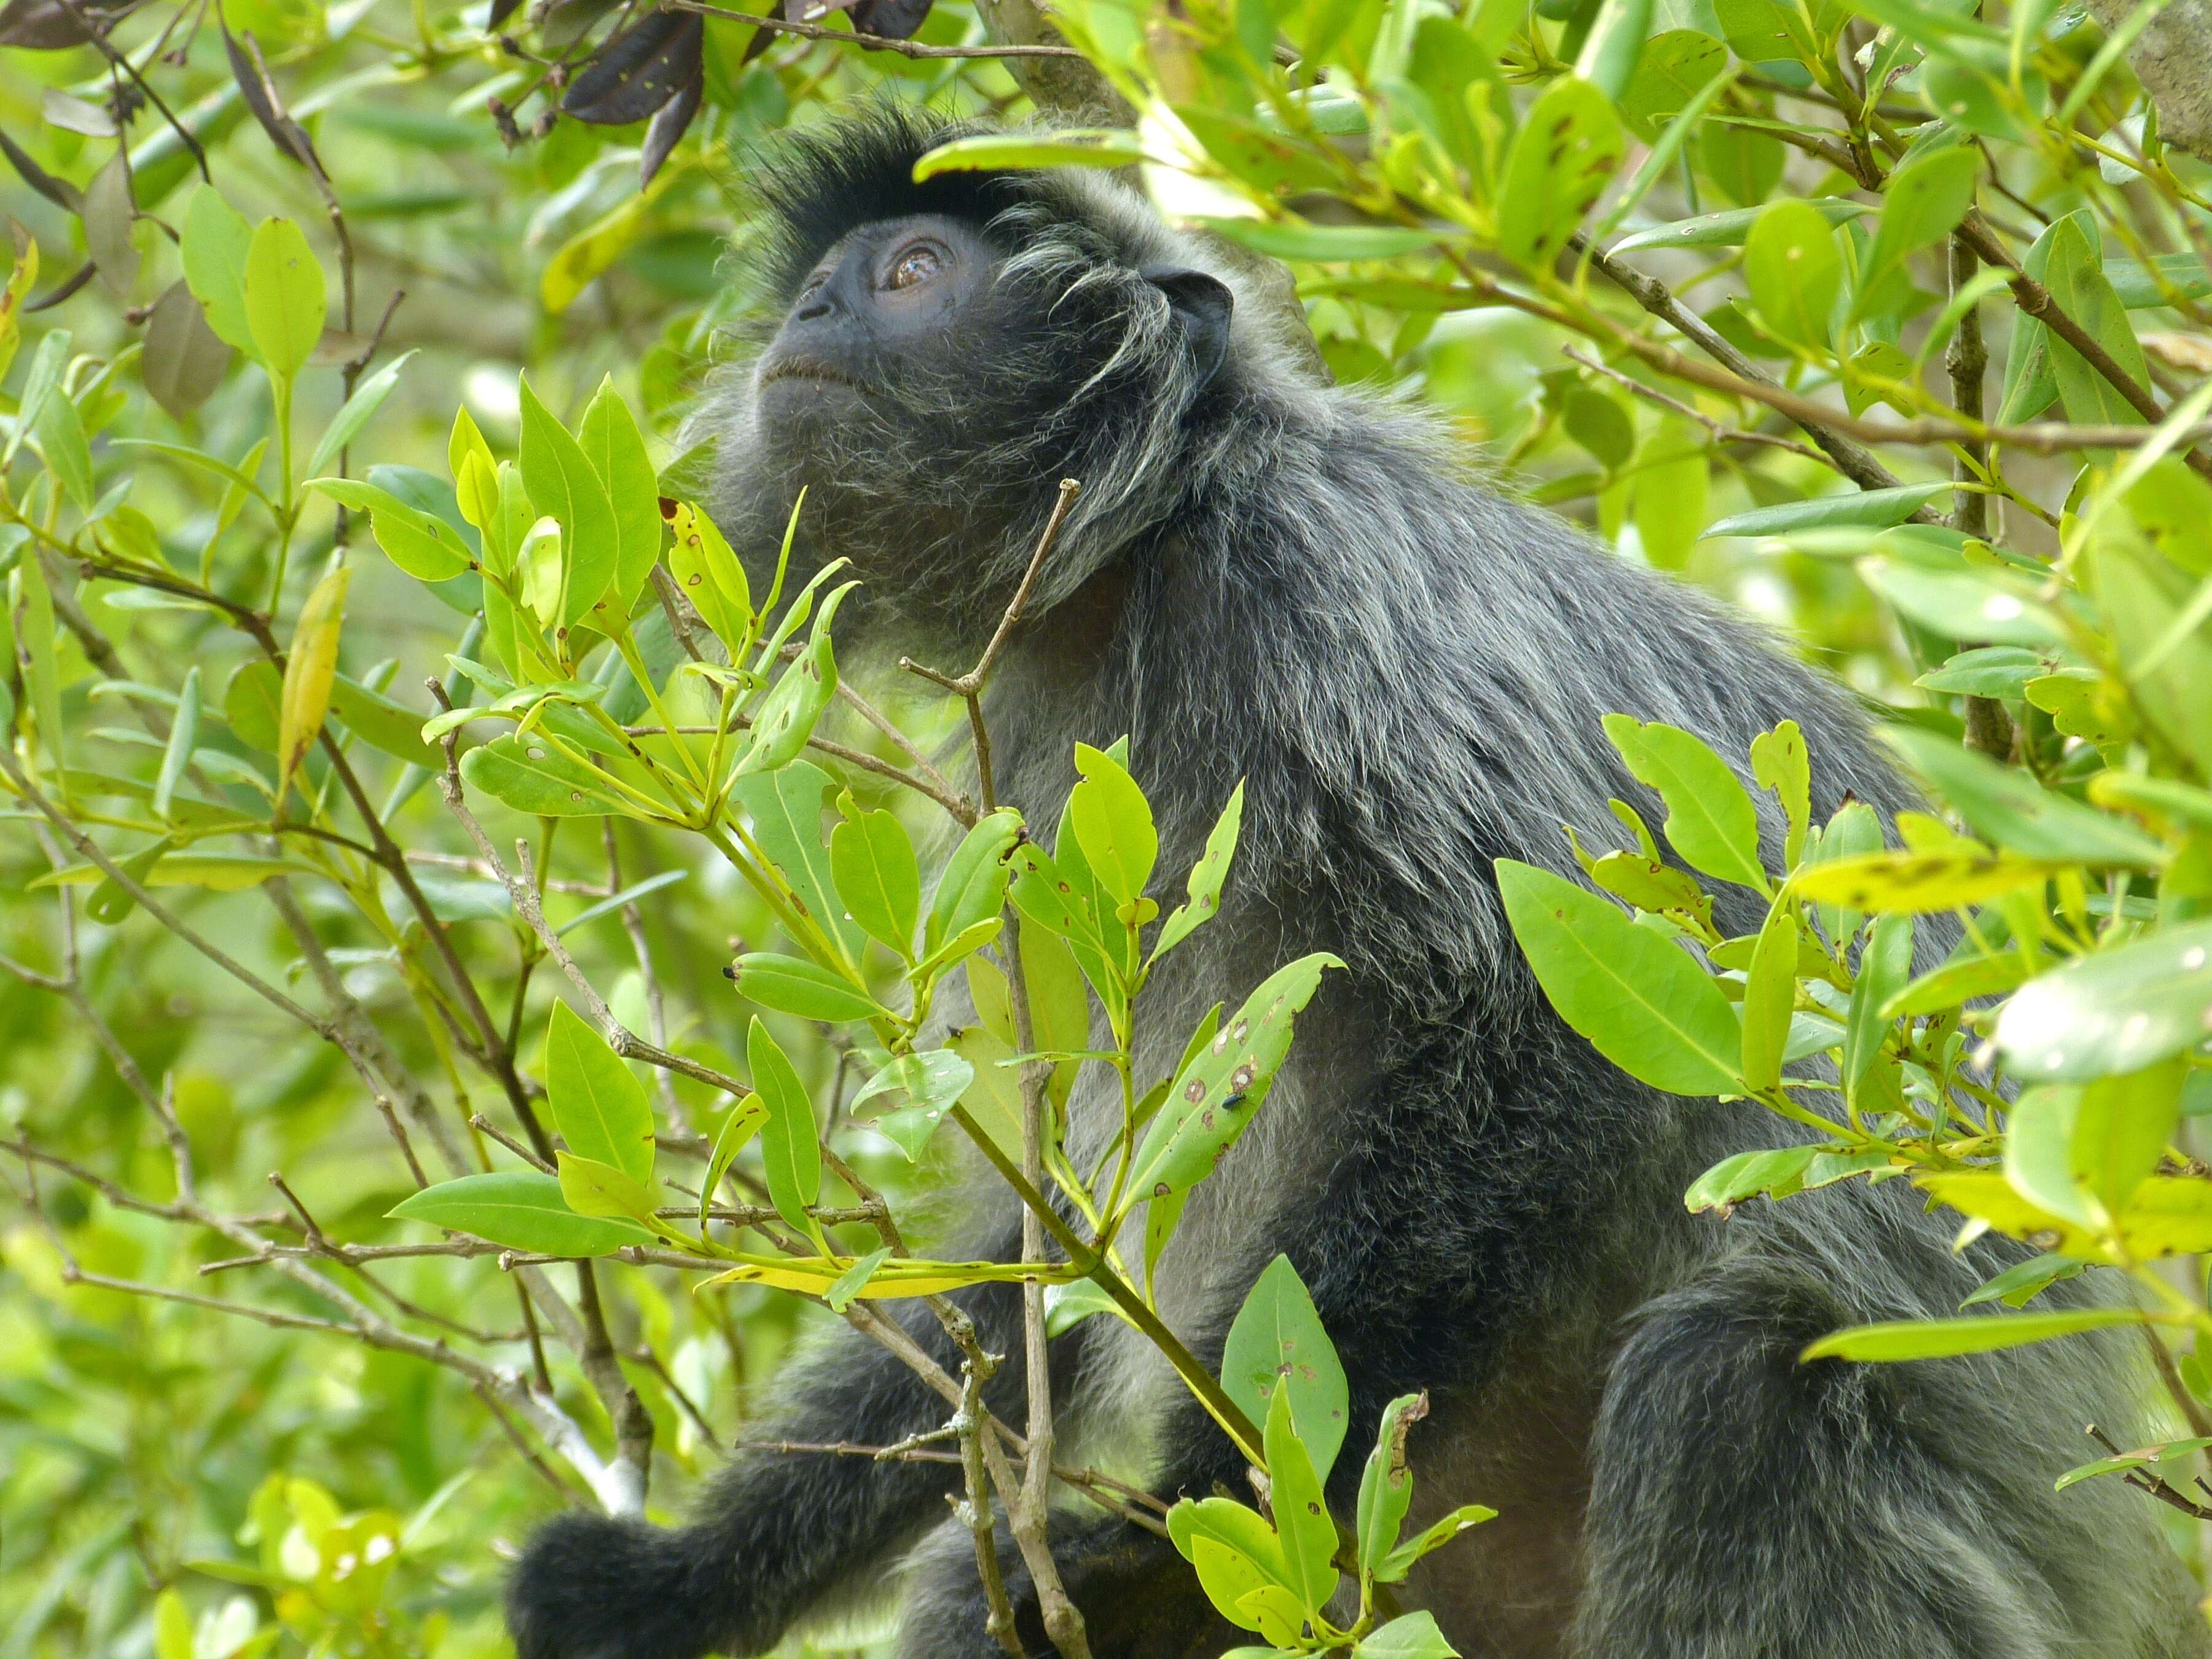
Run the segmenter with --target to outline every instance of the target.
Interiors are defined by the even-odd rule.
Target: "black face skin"
[[[771,441],[800,437],[806,428],[859,416],[872,398],[879,401],[894,374],[902,379],[953,367],[953,346],[972,314],[989,304],[1000,256],[969,225],[940,215],[917,215],[860,227],[831,246],[803,283],[773,344],[757,365],[761,423]]]

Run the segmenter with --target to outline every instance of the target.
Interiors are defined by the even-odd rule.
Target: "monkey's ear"
[[[1210,385],[1225,362],[1230,345],[1233,295],[1226,285],[1206,272],[1182,267],[1150,266],[1138,273],[1164,293],[1194,356],[1198,390]]]

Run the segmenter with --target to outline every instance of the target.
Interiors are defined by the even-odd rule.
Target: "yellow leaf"
[[[296,624],[284,672],[280,706],[279,755],[281,772],[278,795],[280,801],[321,730],[327,712],[337,665],[344,600],[350,577],[350,569],[341,568],[325,575],[307,598]]]

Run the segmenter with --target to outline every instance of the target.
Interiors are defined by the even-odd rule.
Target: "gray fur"
[[[1139,270],[1174,264],[1240,281],[1110,179],[1072,173],[1006,180],[990,221],[1007,258],[991,324],[877,394],[872,416],[798,442],[756,422],[748,366],[730,373],[720,404],[726,530],[748,555],[774,547],[799,483],[811,486],[801,557],[850,556],[867,583],[855,621],[874,647],[960,663],[1000,615],[1063,475],[1085,488],[988,700],[1002,793],[1048,831],[1073,786],[1072,745],[1124,734],[1162,829],[1162,894],[1176,887],[1231,787],[1245,780],[1244,836],[1225,909],[1155,980],[1138,1039],[1146,1077],[1167,1067],[1200,1013],[1308,949],[1347,959],[1302,1022],[1291,1062],[1254,1130],[1194,1200],[1164,1265],[1169,1319],[1210,1364],[1251,1277],[1279,1249],[1291,1255],[1346,1360],[1356,1422],[1333,1496],[1345,1502],[1382,1402],[1425,1387],[1437,1409],[1413,1440],[1424,1509],[1489,1500],[1505,1514],[1432,1559],[1413,1587],[1463,1652],[1616,1659],[2022,1659],[2093,1654],[2161,1659],[2205,1650],[2184,1576],[2138,1496],[2107,1481],[2054,1494],[2054,1476],[2092,1454],[2082,1424],[2136,1426],[2143,1389],[2128,1348],[2087,1342],[1891,1369],[1796,1363],[1806,1340],[1858,1320],[1943,1314],[2016,1254],[1986,1241],[1954,1255],[1954,1215],[1926,1215],[1905,1183],[1839,1188],[1722,1219],[1686,1214],[1684,1187],[1720,1156],[1793,1138],[1758,1109],[1655,1094],[1601,1060],[1550,1012],[1503,922],[1491,861],[1504,855],[1572,871],[1559,826],[1618,845],[1609,795],[1657,811],[1602,738],[1599,716],[1615,709],[1690,727],[1740,763],[1752,737],[1786,716],[1808,734],[1818,815],[1855,796],[1886,812],[1912,804],[1846,696],[1704,595],[1620,561],[1474,479],[1436,422],[1405,404],[1309,381],[1247,310],[1219,381],[1197,385],[1172,314]],[[687,1659],[711,1644],[755,1653],[869,1560],[888,1559],[942,1522],[943,1471],[746,1455],[721,1474],[691,1528],[666,1534],[572,1520],[532,1547],[512,1599],[524,1659]],[[1060,1339],[1054,1362],[1073,1446],[1133,1459],[1163,1495],[1244,1487],[1228,1443],[1127,1333],[1102,1318]],[[1211,1654],[1234,1644],[1164,1546],[1071,1507],[1060,1555],[1101,1659]],[[786,1389],[780,1434],[890,1441],[940,1420],[944,1407],[879,1352],[848,1337],[830,1343]],[[991,1653],[964,1540],[941,1532],[912,1559],[906,1652],[940,1659]],[[889,150],[894,172],[936,135],[891,117],[815,143]],[[969,1297],[994,1346],[1018,1354],[1012,1297]],[[818,199],[780,206],[787,228],[836,225]],[[1079,1094],[1078,1138],[1102,1134],[1113,1103]],[[1729,891],[1722,926],[1755,927],[1756,896]],[[909,1313],[908,1328],[941,1355],[933,1321]],[[1001,1409],[1020,1397],[1013,1364],[998,1380]]]

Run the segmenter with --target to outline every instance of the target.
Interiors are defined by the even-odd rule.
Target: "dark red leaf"
[[[655,13],[607,44],[572,83],[562,103],[562,112],[590,124],[618,125],[646,119],[702,76],[703,21],[697,14]]]
[[[649,185],[669,154],[683,137],[701,108],[704,78],[698,60],[694,58],[691,76],[651,119],[643,144],[641,173],[641,187]]]
[[[319,183],[327,186],[327,175],[307,133],[286,112],[260,58],[259,52],[250,33],[241,39],[231,33],[218,8],[217,11],[230,66],[246,106],[278,150],[309,171]]]
[[[850,0],[846,9],[855,31],[889,39],[905,40],[912,37],[927,20],[933,0]]]
[[[73,214],[82,214],[82,194],[76,186],[47,173],[1,129],[0,148],[27,185],[51,202]]]
[[[139,0],[124,0],[123,3],[98,4],[79,0],[73,10],[55,0],[9,0],[0,7],[0,45],[33,50],[61,50],[86,44],[137,4]]]

